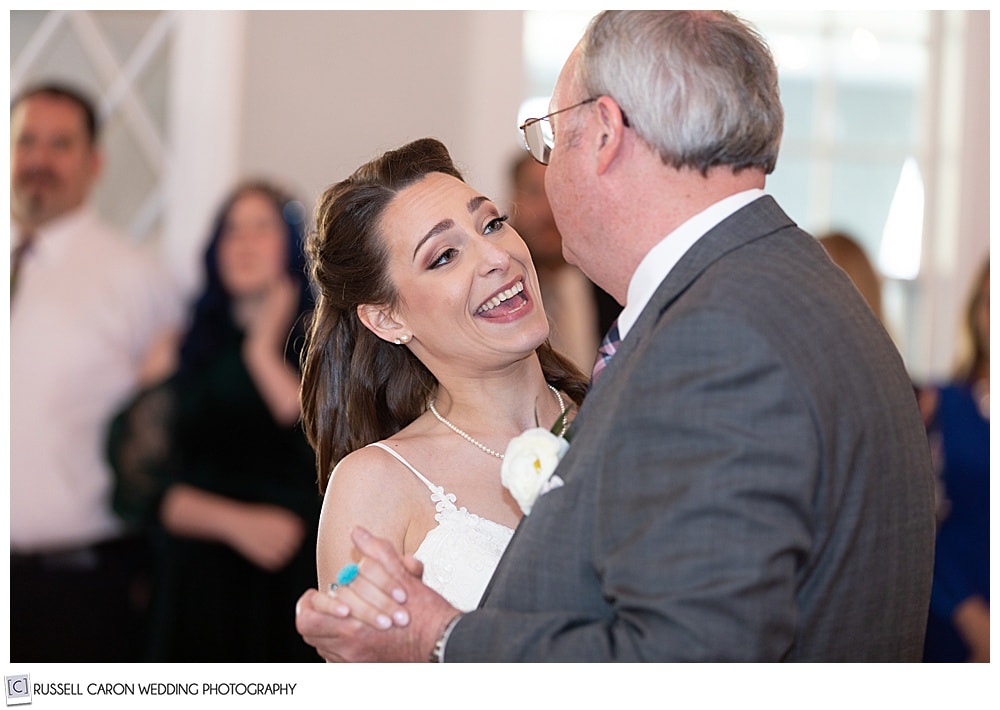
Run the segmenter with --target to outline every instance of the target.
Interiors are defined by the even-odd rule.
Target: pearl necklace
[[[435,401],[433,398],[429,403],[429,408],[433,415],[443,424],[453,431],[483,451],[497,458],[501,459],[505,458],[504,454],[487,447],[456,426],[438,412],[435,406]],[[568,423],[565,416],[566,412],[566,406],[563,398],[559,391],[551,385],[547,385],[549,389],[553,392],[560,406],[560,416],[563,420],[562,424],[562,428],[559,435],[562,436],[566,431],[568,427]]]

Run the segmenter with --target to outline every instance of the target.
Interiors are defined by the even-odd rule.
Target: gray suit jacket
[[[695,244],[665,279],[589,395],[572,428],[571,447],[556,471],[566,484],[541,497],[519,527],[479,608],[458,622],[446,647],[446,661],[719,661],[724,660],[917,661],[920,657],[931,582],[934,530],[932,473],[927,441],[911,384],[894,344],[850,282],[812,237],[798,229],[770,197],[761,198],[732,215]]]

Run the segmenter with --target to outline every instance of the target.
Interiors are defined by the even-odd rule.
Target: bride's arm
[[[360,562],[361,556],[351,540],[351,530],[358,526],[374,531],[389,541],[399,554],[403,554],[406,535],[418,503],[431,507],[430,495],[424,488],[412,485],[417,481],[392,459],[376,448],[366,448],[355,451],[343,459],[334,470],[325,493],[318,531],[317,558],[318,588],[323,593],[327,593],[344,565]],[[360,611],[367,606],[362,595],[340,593],[337,598],[349,608],[358,606],[358,616],[367,616]],[[364,591],[364,584],[355,584],[357,592]],[[422,496],[420,501],[415,500],[415,496]]]

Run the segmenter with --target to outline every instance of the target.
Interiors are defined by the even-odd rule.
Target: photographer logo
[[[6,696],[6,702],[7,706],[18,705],[31,704],[31,688],[28,674],[20,675],[5,676]]]

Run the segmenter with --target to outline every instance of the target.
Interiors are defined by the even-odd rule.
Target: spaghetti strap
[[[441,492],[441,488],[433,484],[410,464],[406,459],[392,448],[381,442],[375,442],[368,445],[380,448],[390,454],[406,467],[428,487],[432,494]]]
[[[470,611],[476,608],[505,549],[513,534],[513,529],[457,506],[455,495],[433,484],[389,445],[378,442],[369,445],[383,449],[412,472],[430,491],[430,501],[435,509],[434,519],[437,524],[428,531],[412,555],[423,564],[423,581],[461,610]]]

